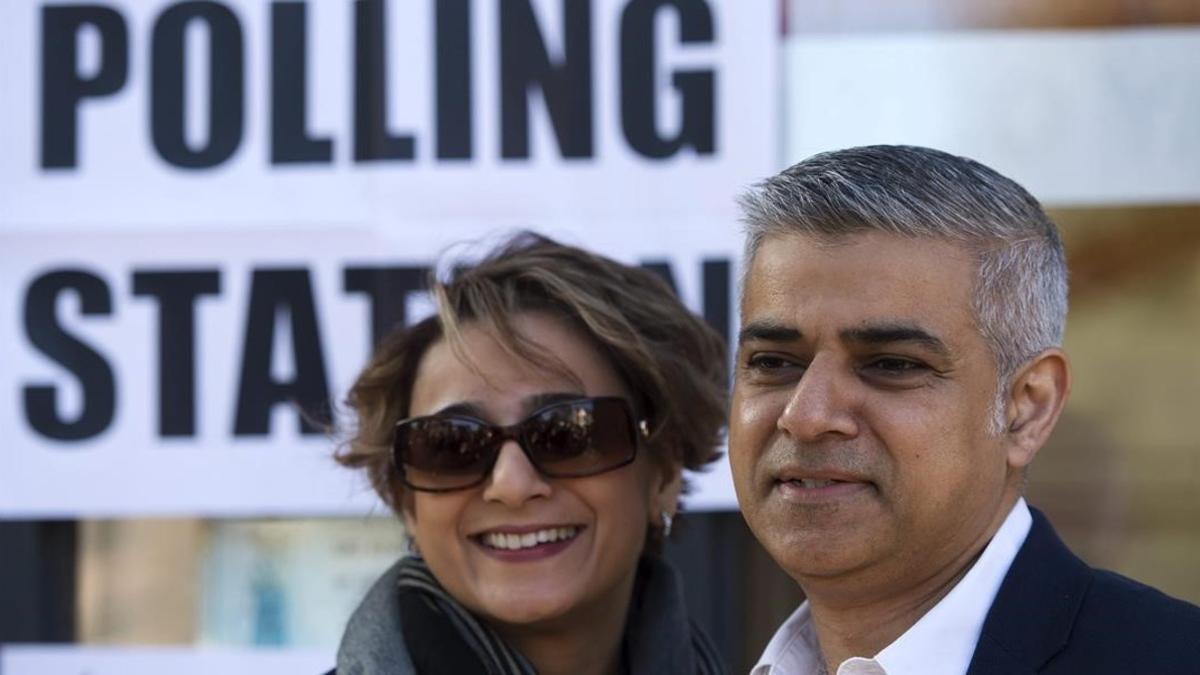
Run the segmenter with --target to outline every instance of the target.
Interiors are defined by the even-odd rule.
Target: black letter
[[[329,391],[309,273],[304,269],[254,270],[252,280],[234,430],[235,436],[264,435],[269,433],[271,407],[280,402],[292,403],[299,408],[301,434],[315,434],[323,431],[315,422],[325,422],[328,412]],[[275,381],[271,376],[272,352],[277,316],[285,311],[290,320],[295,372],[294,380],[286,382]]]
[[[678,295],[678,291],[670,263],[666,261],[646,261],[639,266],[653,273],[665,282],[669,287],[672,292]]]
[[[703,316],[706,321],[722,338],[729,348],[730,319],[731,265],[729,259],[709,259],[702,262],[703,304]],[[646,261],[640,265],[664,280],[673,292],[678,296],[678,290],[670,264],[666,261]]]
[[[355,160],[362,161],[385,159],[413,159],[415,151],[415,141],[410,135],[390,136],[386,128],[386,40],[385,23],[386,11],[385,0],[357,0],[355,10]]]
[[[686,145],[690,145],[700,154],[712,154],[715,150],[715,75],[711,70],[675,72],[671,81],[682,97],[682,119],[679,132],[673,139],[660,137],[656,124],[656,111],[654,17],[657,12],[667,6],[673,7],[678,15],[681,43],[712,42],[714,38],[713,21],[710,8],[703,0],[632,0],[621,14],[621,98],[622,124],[625,137],[633,149],[646,157],[658,159],[669,157]]]
[[[272,135],[271,160],[273,164],[294,163],[329,163],[332,158],[332,142],[328,139],[319,139],[308,135],[306,130],[307,112],[306,86],[307,76],[306,49],[307,40],[306,21],[306,4],[302,2],[272,2],[272,88],[271,95]]]
[[[153,28],[151,52],[151,125],[153,143],[160,156],[170,164],[183,168],[210,168],[227,160],[240,145],[243,129],[244,74],[243,39],[240,23],[232,11],[222,4],[206,0],[194,0],[173,5],[160,15]],[[198,149],[190,148],[185,137],[184,102],[184,36],[187,25],[195,19],[207,23],[209,35],[209,131],[206,145]]]
[[[42,9],[42,45],[41,120],[42,166],[46,168],[75,167],[77,160],[78,106],[82,98],[109,95],[123,87],[127,79],[128,63],[128,40],[126,22],[116,10],[98,5],[75,5],[71,6],[49,6]],[[88,79],[81,78],[77,68],[77,40],[79,29],[90,23],[99,33],[101,49],[99,66],[95,75]]]
[[[344,287],[347,292],[361,292],[368,296],[371,308],[371,347],[377,345],[395,327],[407,325],[407,295],[411,292],[425,289],[430,270],[426,267],[351,267],[344,270]]]
[[[528,0],[505,0],[500,3],[501,114],[502,154],[504,158],[529,158],[529,88],[535,84],[541,88],[560,150],[564,157],[592,157],[593,137],[590,0],[563,0],[563,63],[552,65],[533,10]]]
[[[436,4],[436,124],[437,156],[441,159],[470,159],[472,150],[471,105],[471,78],[470,55],[471,33],[469,0],[439,0]]]
[[[703,315],[708,324],[717,331],[728,346],[730,334],[730,315],[731,265],[729,259],[709,259],[702,262],[703,292]]]
[[[220,279],[218,271],[199,270],[187,271],[136,272],[133,276],[133,295],[154,297],[159,303],[159,435],[164,436],[192,436],[195,432],[195,337],[194,333],[195,317],[194,306],[197,296],[218,294],[220,290]]]
[[[34,280],[27,292],[24,313],[26,333],[31,343],[40,351],[76,376],[81,385],[83,402],[81,413],[76,420],[64,420],[59,413],[57,403],[57,389],[51,385],[32,385],[24,387],[24,402],[27,419],[34,430],[47,438],[66,441],[83,440],[96,436],[108,428],[114,418],[115,404],[115,379],[111,367],[99,353],[63,329],[56,317],[57,299],[65,291],[73,291],[79,295],[81,311],[83,315],[107,315],[112,313],[112,302],[109,288],[101,278],[91,273],[77,270],[62,270],[45,273]]]

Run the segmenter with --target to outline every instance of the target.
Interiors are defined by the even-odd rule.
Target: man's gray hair
[[[740,197],[746,236],[744,268],[746,274],[765,239],[782,234],[799,234],[827,240],[874,231],[906,237],[942,239],[963,246],[978,262],[973,292],[973,308],[977,325],[992,352],[999,376],[998,404],[1017,369],[1041,350],[1061,345],[1067,310],[1067,273],[1065,255],[1059,233],[1036,199],[1017,183],[973,160],[924,147],[873,145],[817,154],[753,186]],[[1004,406],[998,407],[996,423],[1003,424]]]

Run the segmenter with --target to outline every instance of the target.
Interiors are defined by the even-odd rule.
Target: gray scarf
[[[337,675],[418,675],[403,635],[412,633],[414,626],[404,624],[405,617],[412,621],[413,609],[435,612],[444,628],[431,630],[455,633],[444,637],[472,652],[481,673],[533,675],[535,671],[525,659],[453,599],[438,584],[419,557],[401,559],[376,582],[350,620],[337,654]],[[677,574],[664,560],[648,555],[640,561],[638,579],[627,622],[624,646],[630,675],[721,675],[727,672],[713,645],[698,627],[688,619]],[[412,604],[418,596],[429,608]]]

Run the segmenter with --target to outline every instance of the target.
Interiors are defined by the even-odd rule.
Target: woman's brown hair
[[[336,456],[341,465],[364,469],[375,491],[398,514],[402,508],[404,489],[391,457],[394,423],[409,416],[412,390],[419,364],[427,349],[439,339],[446,339],[459,356],[470,362],[460,343],[463,324],[477,322],[509,352],[539,367],[565,369],[514,330],[511,318],[521,312],[540,311],[565,320],[594,342],[633,393],[638,414],[650,421],[651,433],[646,443],[652,455],[695,470],[716,459],[726,417],[727,359],[725,344],[716,332],[684,306],[665,282],[656,274],[527,232],[516,235],[475,264],[456,267],[447,281],[431,281],[437,313],[409,327],[397,329],[383,340],[349,392],[347,403],[358,419],[355,430]]]

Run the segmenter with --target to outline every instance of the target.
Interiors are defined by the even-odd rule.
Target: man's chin
[[[801,584],[807,581],[830,580],[844,577],[863,567],[863,556],[854,555],[849,551],[802,551],[790,550],[775,558],[778,564],[795,580]]]
[[[871,556],[870,535],[863,529],[843,526],[832,528],[805,526],[789,526],[785,523],[776,521],[764,529],[752,528],[756,536],[776,563],[794,579],[799,582],[803,579],[830,579],[851,574],[867,565]]]

